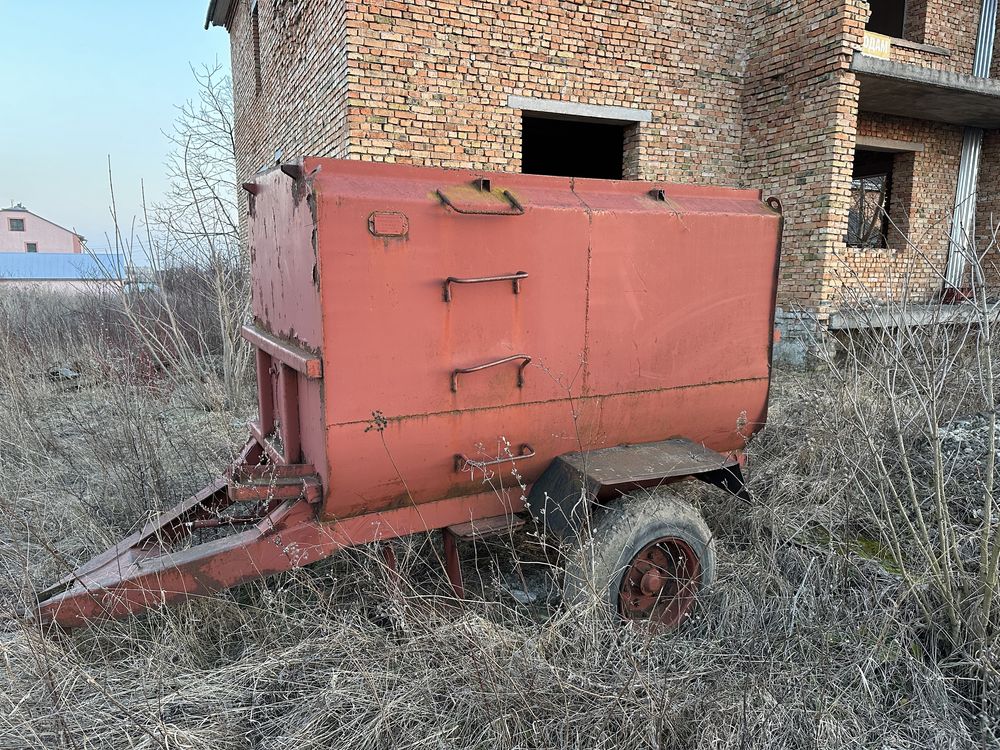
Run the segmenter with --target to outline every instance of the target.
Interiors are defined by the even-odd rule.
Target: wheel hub
[[[654,596],[661,592],[667,581],[666,577],[661,574],[658,570],[653,569],[646,572],[642,577],[640,584],[640,589],[645,596]]]
[[[647,620],[657,628],[668,629],[678,626],[690,613],[695,601],[701,578],[700,561],[691,546],[684,540],[674,537],[663,537],[650,543],[635,556],[623,576],[619,596],[619,609],[623,618],[629,620]]]

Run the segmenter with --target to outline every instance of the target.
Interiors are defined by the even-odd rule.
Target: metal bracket
[[[460,214],[471,215],[523,215],[526,211],[522,205],[509,190],[500,190],[498,195],[493,189],[489,178],[479,178],[471,184],[460,185],[436,190],[436,194],[443,204]],[[497,197],[504,199],[506,205],[497,205]]]

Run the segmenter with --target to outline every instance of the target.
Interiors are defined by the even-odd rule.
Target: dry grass
[[[404,584],[396,586],[369,549],[356,550],[299,572],[144,617],[59,637],[41,633],[16,618],[35,588],[118,537],[144,516],[196,488],[229,460],[251,406],[206,412],[195,382],[188,391],[147,371],[148,363],[117,343],[114,326],[98,332],[37,299],[35,340],[17,322],[25,301],[0,302],[0,346],[21,346],[0,368],[0,598],[6,618],[0,630],[0,748],[488,748],[969,748],[996,745],[997,702],[977,689],[983,669],[937,647],[935,623],[927,620],[905,579],[878,545],[881,520],[855,469],[866,460],[859,446],[847,461],[852,433],[844,394],[834,377],[777,372],[770,426],[751,447],[755,501],[750,507],[696,485],[688,489],[718,536],[719,580],[692,620],[678,633],[653,637],[619,627],[591,611],[565,611],[551,595],[548,572],[528,536],[478,547],[473,598],[460,604],[444,596],[443,575],[425,537],[400,546]],[[61,362],[74,362],[81,380],[55,383],[38,374]],[[540,598],[520,605],[509,592],[528,587]]]

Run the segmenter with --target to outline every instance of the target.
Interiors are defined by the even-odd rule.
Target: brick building
[[[860,291],[891,299],[908,290],[915,299],[931,300],[946,286],[963,286],[976,265],[964,262],[975,227],[982,247],[994,212],[1000,217],[1000,83],[990,79],[1000,68],[992,58],[997,0],[788,0],[684,0],[584,2],[558,0],[211,0],[206,24],[223,25],[230,32],[239,174],[245,179],[276,158],[312,155],[466,168],[758,187],[784,201],[786,221],[778,307],[787,352],[796,356],[803,324],[839,325]]]

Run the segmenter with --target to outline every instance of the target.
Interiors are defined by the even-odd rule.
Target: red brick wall
[[[240,176],[246,179],[281,150],[283,160],[310,155],[516,171],[520,169],[520,112],[507,106],[508,95],[650,110],[653,118],[628,130],[623,170],[627,177],[759,187],[782,198],[787,212],[779,306],[810,309],[824,317],[857,277],[880,289],[905,259],[899,250],[847,252],[845,242],[857,116],[858,84],[848,65],[861,40],[869,6],[862,0],[726,0],[711,4],[702,0],[570,2],[563,0],[259,0],[261,90],[257,92],[249,0],[238,0],[230,23]],[[912,170],[913,191],[896,193],[893,211],[943,265],[935,233],[941,224],[929,214],[952,203],[957,162],[956,129],[897,119],[862,116],[862,131],[867,135],[925,141],[926,151],[901,167]],[[911,8],[930,7],[918,40],[952,49],[951,57],[897,49],[910,63],[970,71],[979,9],[953,0],[911,0]],[[927,292],[934,286],[926,275],[915,278],[918,288]]]
[[[240,179],[247,179],[263,165],[273,165],[276,151],[281,149],[285,161],[303,155],[347,157],[347,81],[348,59],[344,3],[319,0],[259,0],[257,12],[260,32],[260,69],[261,91],[257,93],[252,35],[252,23],[249,0],[234,0],[234,10],[230,26],[237,164]]]
[[[945,48],[953,53],[942,68],[962,73],[971,74],[973,63],[981,2],[972,0],[920,0],[926,6],[922,38],[916,41]]]
[[[997,53],[1000,52],[1000,45],[995,40],[994,47],[994,52],[991,67],[990,77],[995,78],[1000,78],[1000,54]],[[1000,39],[1000,14],[999,12],[995,32],[995,39]]]
[[[653,3],[636,1],[576,3],[550,1],[374,0],[349,4],[348,27],[357,73],[350,92],[351,157],[364,159],[399,160],[434,166],[486,168],[515,171],[520,169],[520,111],[507,108],[508,95],[652,110],[653,121],[639,125],[627,142],[626,173],[632,177],[737,185],[742,178],[740,93],[746,20],[742,1]]]
[[[785,308],[806,307],[824,312],[827,280],[824,268],[835,251],[841,246],[847,229],[858,85],[849,67],[854,50],[860,47],[868,7],[835,0],[779,3],[757,0],[751,3],[749,23],[752,32],[744,93],[746,181],[782,198],[786,216],[778,305]]]
[[[885,300],[899,297],[900,289],[907,288],[916,300],[930,299],[941,289],[947,258],[949,228],[956,187],[963,132],[961,127],[926,121],[866,113],[858,117],[858,137],[869,136],[923,144],[923,151],[897,154],[894,160],[889,216],[891,223],[901,231],[889,230],[887,249],[846,248],[837,253],[831,268],[832,273],[831,300],[849,302],[870,296]]]
[[[994,290],[1000,283],[1000,248],[996,245],[1000,236],[1000,196],[1000,131],[989,131],[984,134],[979,170],[979,182],[976,227],[976,248],[981,253],[986,253],[983,263],[988,281],[992,283]]]
[[[891,59],[932,68],[968,74],[972,71],[981,2],[965,0],[907,0],[906,22],[903,35],[907,40],[943,48],[951,54],[944,56],[923,51],[894,47]]]
[[[742,179],[740,93],[746,33],[742,0],[710,4],[689,0],[664,6],[640,2],[462,2],[455,0],[345,2],[341,0],[258,0],[262,92],[256,93],[249,0],[237,0],[230,26],[240,175],[249,176],[281,149],[285,159],[304,154],[517,171],[520,167],[520,111],[507,108],[507,96],[514,95],[652,110],[654,119],[629,134],[625,164],[627,177],[738,185]]]

